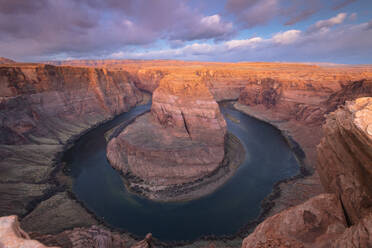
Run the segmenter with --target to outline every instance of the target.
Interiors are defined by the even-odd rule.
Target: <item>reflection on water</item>
[[[101,219],[113,226],[142,236],[151,231],[156,238],[169,241],[192,240],[205,235],[230,235],[235,233],[244,225],[258,216],[260,209],[260,203],[271,191],[274,184],[278,181],[296,175],[299,171],[296,159],[279,131],[270,125],[243,114],[229,107],[220,107],[223,113],[227,117],[228,130],[240,139],[246,151],[246,156],[245,160],[236,173],[228,182],[212,194],[193,201],[176,203],[157,203],[137,196],[127,192],[123,184],[119,173],[110,166],[106,158],[106,141],[103,134],[113,127],[150,109],[150,104],[136,107],[129,112],[121,115],[112,121],[97,128],[85,135],[66,153],[64,158],[74,180],[73,191],[82,202]]]

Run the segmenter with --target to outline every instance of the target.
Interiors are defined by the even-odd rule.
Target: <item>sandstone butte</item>
[[[226,123],[220,111],[217,103],[205,85],[197,75],[185,75],[169,74],[161,80],[157,89],[153,92],[151,112],[140,117],[121,132],[118,137],[112,139],[107,145],[107,156],[113,167],[142,180],[142,183],[134,183],[138,188],[140,184],[145,191],[149,191],[151,198],[156,198],[151,191],[167,190],[167,186],[180,185],[197,181],[216,171],[224,157],[224,144],[226,132]]]
[[[153,93],[168,74],[199,76],[216,101],[237,100],[235,108],[275,125],[287,136],[302,161],[303,176],[277,184],[274,193],[280,191],[280,197],[269,196],[265,206],[271,207],[264,217],[268,217],[243,241],[243,247],[325,247],[371,247],[371,174],[370,97],[352,101],[358,98],[372,96],[372,68],[368,66],[315,65],[282,63],[209,63],[174,61],[80,61],[52,62],[60,66],[40,64],[10,63],[0,65],[0,196],[0,216],[19,214],[22,228],[35,238],[50,246],[75,247],[84,242],[90,244],[103,235],[114,243],[110,247],[119,247],[118,241],[130,245],[136,242],[125,234],[117,234],[97,225],[96,220],[75,200],[65,190],[63,177],[59,172],[58,156],[74,139],[87,130],[141,103],[146,92]],[[215,241],[213,247],[239,247],[235,241]],[[202,240],[193,244],[200,247],[209,245]],[[291,230],[291,224],[299,228]]]

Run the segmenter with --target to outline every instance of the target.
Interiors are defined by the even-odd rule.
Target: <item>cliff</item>
[[[327,191],[337,194],[343,204],[349,220],[351,224],[356,224],[365,216],[372,212],[372,98],[360,98],[353,102],[349,102],[343,107],[328,115],[326,123],[323,128],[324,135],[318,147],[318,164],[317,168],[322,183]]]
[[[58,175],[56,160],[70,140],[98,124],[128,110],[142,99],[142,94],[138,89],[154,92],[165,78],[170,75],[197,77],[214,98],[212,107],[216,101],[239,99],[236,107],[242,111],[276,125],[284,133],[304,164],[304,172],[313,175],[277,184],[281,196],[275,199],[275,204],[268,216],[275,214],[286,208],[303,203],[310,198],[324,192],[340,195],[347,214],[346,225],[354,224],[335,239],[333,244],[350,244],[360,238],[361,246],[368,244],[371,231],[369,209],[369,193],[364,180],[370,181],[368,170],[359,164],[364,159],[357,150],[358,157],[350,155],[351,167],[342,168],[332,152],[336,149],[353,149],[357,146],[370,149],[359,134],[351,134],[346,127],[350,124],[353,132],[359,130],[354,124],[345,123],[345,128],[337,127],[340,131],[330,131],[337,119],[333,113],[323,140],[319,153],[324,161],[319,163],[320,179],[315,169],[316,157],[316,146],[323,136],[321,126],[325,120],[324,115],[334,110],[348,100],[371,95],[372,68],[368,66],[334,67],[284,63],[211,63],[172,61],[77,61],[59,63],[64,66],[57,66],[23,63],[0,65],[0,215],[18,214],[25,231],[55,233],[78,226],[90,226],[98,223],[78,202],[70,197],[56,179]],[[189,133],[198,139],[203,139],[203,132],[191,126],[200,121],[192,114],[199,107],[185,97],[182,106],[190,106],[190,116],[183,111],[184,119],[176,104],[163,104],[168,90],[158,95],[154,109],[157,114],[144,116],[158,125],[159,130],[169,123],[176,126],[175,130],[186,137],[186,124],[191,123]],[[80,229],[81,236],[77,235],[76,242],[84,239],[86,232],[90,243],[99,230]],[[330,137],[348,138],[347,144],[338,145],[329,141]],[[333,159],[340,171],[329,170],[332,163],[329,159]],[[346,204],[350,199],[355,200],[351,205]],[[162,106],[170,113],[162,112]],[[349,186],[346,191],[340,185]],[[326,187],[321,187],[320,178]],[[162,137],[168,137],[166,131]],[[310,212],[317,216],[319,212]],[[332,182],[332,177],[339,178]],[[360,200],[366,196],[367,201]],[[80,67],[69,66],[74,64]]]
[[[59,231],[64,228],[71,227],[71,223],[60,223],[69,218],[75,219],[79,226],[93,224],[97,222],[84,210],[82,206],[66,194],[55,194],[64,189],[55,179],[58,169],[56,160],[70,140],[100,123],[128,110],[142,100],[142,94],[131,81],[127,72],[93,68],[58,67],[48,65],[26,64],[0,65],[0,184],[0,216],[14,214],[19,215],[28,221],[23,223],[27,231],[37,223],[38,227],[36,231],[45,230],[45,225],[52,225]],[[33,211],[45,200],[49,201],[47,206],[54,206],[43,210],[52,213],[60,212],[65,218],[50,218],[45,215],[40,218]],[[69,211],[63,211],[64,204],[69,207]]]
[[[324,131],[324,136],[318,147],[318,164],[317,169],[324,187],[330,193],[314,197],[304,203],[286,210],[267,219],[256,228],[254,232],[244,239],[242,247],[337,247],[372,247],[372,210],[371,206],[372,146],[372,133],[371,129],[372,123],[372,98],[359,98],[354,101],[346,103],[345,107],[341,106],[338,110],[329,114],[323,127]]]

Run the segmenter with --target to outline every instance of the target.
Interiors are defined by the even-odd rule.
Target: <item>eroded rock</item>
[[[35,240],[31,240],[29,236],[26,232],[21,229],[18,221],[18,217],[14,215],[10,216],[0,217],[0,247],[9,248],[48,248],[39,242]],[[56,248],[58,247],[53,247]]]
[[[322,194],[312,198],[304,203],[283,211],[267,219],[259,225],[257,227],[254,232],[243,240],[242,248],[258,248],[281,247],[295,248],[316,247],[329,247],[335,239],[344,232],[347,227],[346,221],[344,217],[342,207],[336,195],[332,194]]]
[[[151,112],[136,119],[134,123],[130,125],[117,137],[112,139],[107,146],[107,155],[113,167],[119,169],[125,174],[130,174],[140,179],[142,185],[147,185],[147,191],[156,191],[163,190],[170,186],[180,185],[201,179],[214,171],[220,166],[225,154],[224,145],[226,133],[226,123],[215,100],[200,78],[194,75],[168,75],[160,82],[160,86],[154,91]]]
[[[348,103],[343,107],[332,113],[327,116],[327,121],[323,128],[324,133],[324,137],[318,147],[318,165],[317,167],[322,183],[327,191],[335,193],[340,196],[351,223],[355,224],[367,214],[372,211],[372,133],[370,133],[370,127],[372,124],[372,98],[360,98],[354,101]]]

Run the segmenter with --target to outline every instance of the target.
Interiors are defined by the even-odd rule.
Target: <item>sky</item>
[[[32,62],[50,60],[83,59],[167,59],[232,62],[241,61],[327,62],[349,64],[372,64],[372,0],[203,0],[0,0],[0,56],[20,61]]]

